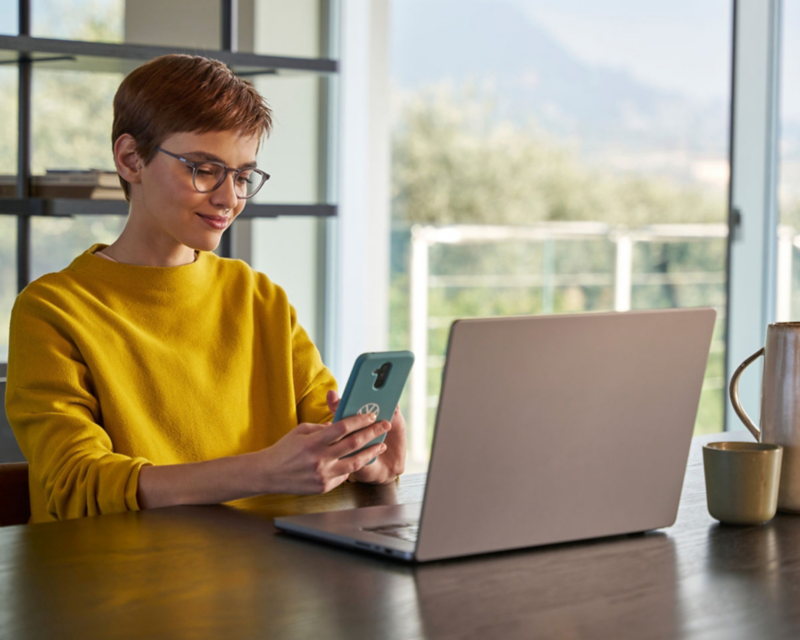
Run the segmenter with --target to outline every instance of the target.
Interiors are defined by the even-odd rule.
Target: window
[[[800,247],[800,89],[795,79],[800,73],[797,57],[800,53],[800,7],[797,2],[783,2],[780,98],[779,183],[778,189],[780,220],[778,232],[776,305],[776,320],[787,321],[800,319],[800,262],[797,258]]]
[[[403,410],[409,419],[414,463],[423,464],[432,430],[449,325],[455,317],[640,309],[712,305],[718,314],[695,433],[719,432],[723,427],[725,339],[728,136],[731,63],[731,1],[654,3],[522,0],[404,0],[392,4],[391,24],[393,97],[391,347],[414,349],[418,359]]]

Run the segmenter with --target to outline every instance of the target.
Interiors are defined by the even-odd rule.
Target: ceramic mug
[[[715,442],[703,446],[704,470],[708,510],[712,516],[723,523],[741,525],[755,525],[762,524],[772,519],[776,514],[783,448],[778,445],[750,442]]]
[[[736,370],[731,379],[729,390],[734,410],[747,428],[759,442],[780,445],[784,448],[777,508],[782,511],[800,513],[800,322],[773,323],[768,326],[766,343],[764,347],[745,360]],[[738,380],[745,368],[760,356],[764,356],[760,414],[760,428],[754,424],[741,405],[738,394]]]

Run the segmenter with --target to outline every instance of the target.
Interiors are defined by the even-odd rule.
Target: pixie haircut
[[[237,131],[245,135],[254,135],[262,139],[270,133],[272,126],[271,110],[264,99],[249,82],[240,78],[221,62],[199,56],[175,54],[158,57],[135,69],[123,81],[115,94],[113,108],[112,147],[120,136],[127,133],[135,139],[137,152],[146,165],[154,158],[158,146],[170,135],[185,132]],[[120,176],[120,181],[127,200],[130,200],[130,184]]]

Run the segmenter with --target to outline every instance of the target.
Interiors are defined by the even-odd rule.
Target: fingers
[[[380,421],[370,426],[363,428],[356,432],[351,434],[344,438],[329,446],[330,454],[334,457],[341,458],[350,454],[360,449],[376,438],[388,432],[391,428],[391,424],[386,421]]]
[[[326,445],[332,444],[346,437],[350,434],[363,428],[375,423],[377,417],[374,413],[357,415],[346,418],[334,423],[329,427],[320,433],[321,442]]]
[[[387,444],[378,443],[342,460],[336,459],[329,459],[326,464],[317,465],[316,476],[317,487],[315,492],[326,493],[335,488],[346,481],[351,473],[355,473],[361,469],[368,463],[379,456],[387,450]]]
[[[302,423],[295,427],[294,431],[299,434],[304,435],[311,435],[319,432],[330,426],[331,426],[331,422],[316,424],[318,423]]]
[[[339,403],[340,399],[336,391],[332,389],[327,392],[326,399],[327,404],[330,411],[334,414],[338,408]]]
[[[323,494],[328,492],[336,488],[342,484],[347,481],[348,475],[332,475],[332,477],[323,483],[321,489],[319,493]]]
[[[332,473],[338,475],[340,473],[346,477],[350,474],[358,471],[374,458],[386,451],[386,444],[380,443],[367,448],[353,456],[338,460],[331,468]]]

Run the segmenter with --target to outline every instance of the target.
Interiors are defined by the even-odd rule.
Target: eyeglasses
[[[216,190],[224,183],[229,172],[234,172],[234,191],[239,199],[248,199],[255,195],[269,178],[269,174],[255,168],[247,168],[239,169],[229,168],[221,162],[210,161],[200,162],[192,162],[186,158],[170,152],[158,146],[157,150],[182,162],[192,169],[193,186],[199,193],[208,193]]]

